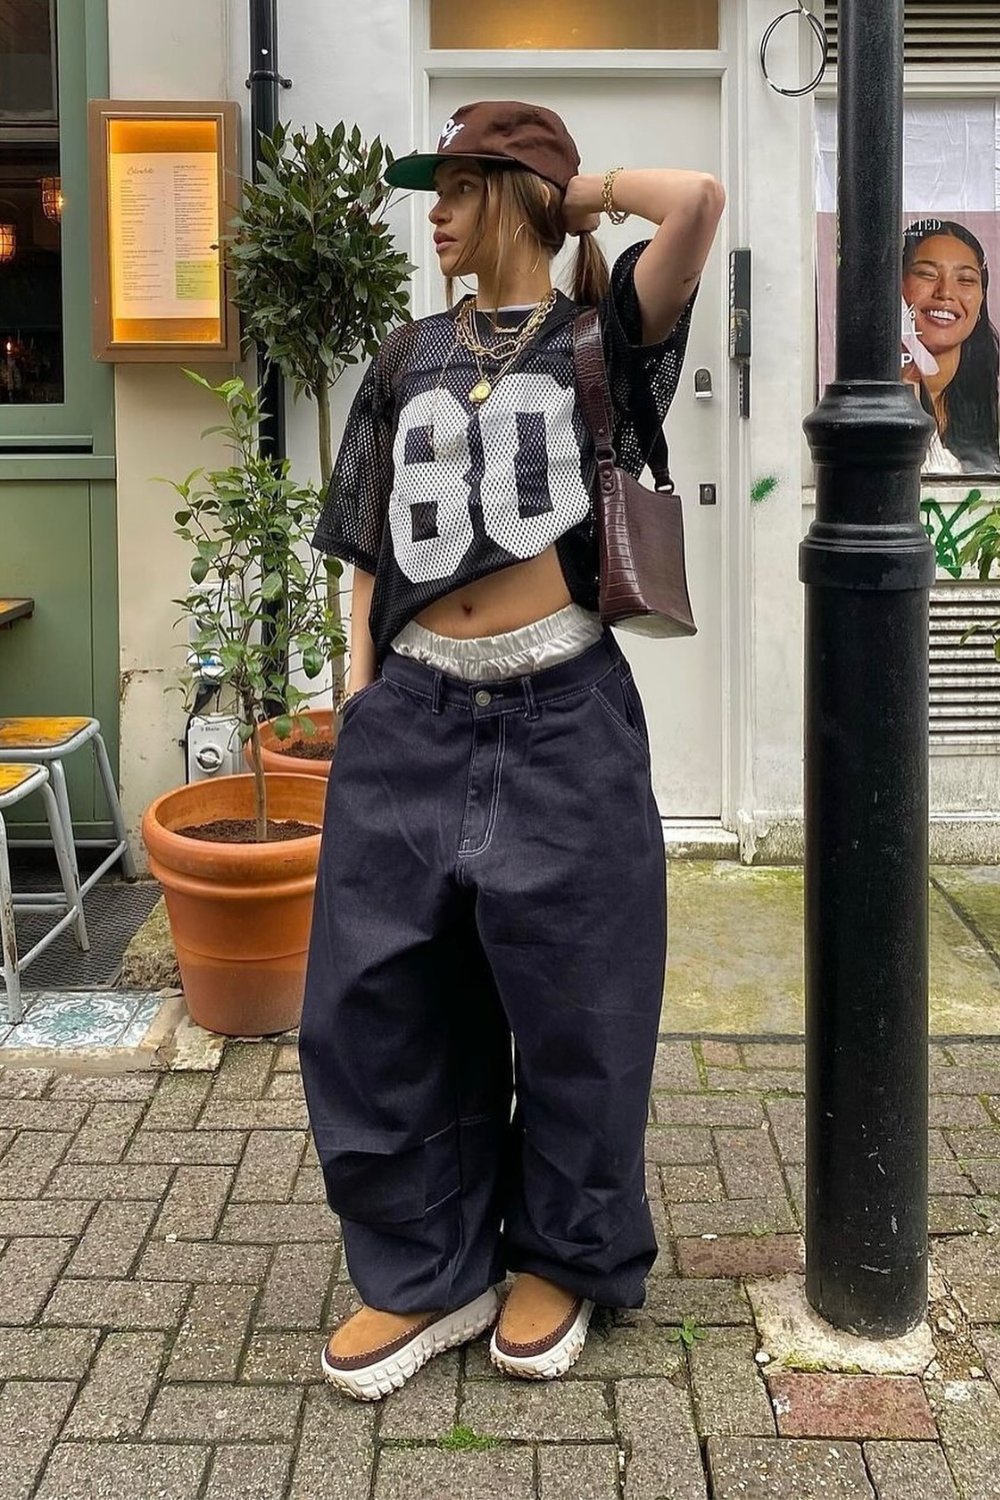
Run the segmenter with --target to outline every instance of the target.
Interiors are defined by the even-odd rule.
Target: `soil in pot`
[[[309,709],[308,716],[315,727],[314,735],[297,734],[291,739],[281,740],[275,735],[272,721],[260,725],[261,758],[265,771],[291,773],[327,778],[336,749],[336,715],[332,709]],[[249,746],[244,752],[248,765],[250,761]]]
[[[180,836],[211,842],[233,843],[256,843],[256,822],[252,819],[218,819],[207,823],[179,827],[174,830]],[[314,836],[322,831],[320,827],[295,820],[278,820],[268,819],[266,842],[282,841]]]
[[[298,759],[321,761],[331,761],[335,752],[335,743],[330,737],[317,737],[310,738],[297,738],[286,741],[274,741],[269,747],[272,752],[280,756]]]

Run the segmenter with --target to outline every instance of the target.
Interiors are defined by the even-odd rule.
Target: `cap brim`
[[[416,190],[432,191],[434,187],[434,174],[440,164],[449,158],[435,153],[414,153],[397,159],[384,173],[384,180],[391,186]]]
[[[413,153],[396,159],[383,175],[385,181],[391,186],[421,191],[433,191],[435,187],[434,174],[442,164],[463,159],[463,152],[443,153]],[[514,166],[519,165],[514,159],[496,154],[467,153],[464,159],[499,162]]]

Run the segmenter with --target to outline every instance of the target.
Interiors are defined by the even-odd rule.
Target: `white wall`
[[[752,777],[744,810],[752,812],[757,836],[764,840],[774,821],[800,811],[802,800],[802,589],[797,576],[797,552],[802,533],[802,488],[809,462],[800,423],[813,402],[802,332],[812,320],[811,104],[779,96],[767,86],[758,64],[759,38],[776,13],[772,0],[747,0],[743,56],[745,112],[742,128],[741,166],[746,207],[746,241],[753,250],[753,357],[752,414],[743,434],[748,447],[745,471],[749,484],[773,474],[780,484],[769,499],[751,508],[752,638],[751,747]],[[779,28],[769,52],[769,65],[778,81],[791,83],[807,76],[812,59],[793,20]],[[749,493],[739,499],[750,507]]]
[[[292,80],[292,88],[281,93],[281,118],[311,131],[317,121],[329,129],[339,120],[358,125],[367,140],[379,134],[398,154],[411,149],[410,0],[365,0],[362,4],[319,3],[315,0],[297,0],[296,4],[279,7],[279,70]],[[288,451],[297,475],[318,479],[316,412],[313,403],[305,399],[288,407]],[[356,369],[347,372],[334,392],[334,444],[360,377]],[[401,205],[391,220],[402,250],[409,250],[409,215]]]
[[[178,365],[117,365],[116,398],[122,697],[121,710],[121,778],[127,822],[136,837],[143,809],[152,798],[184,777],[183,759],[178,744],[187,718],[180,693],[172,691],[182,659],[183,631],[174,628],[178,609],[171,603],[186,583],[186,550],[173,535],[173,496],[154,476],[178,477],[220,456],[198,433],[215,418],[208,397],[185,380]],[[299,0],[279,7],[278,68],[294,85],[281,93],[281,118],[310,129],[316,123],[357,122],[367,137],[379,133],[398,151],[410,149],[409,0],[371,0],[355,7]],[[248,5],[238,0],[108,0],[111,97],[122,99],[234,99],[242,107],[243,171],[250,171]],[[298,478],[318,478],[316,419],[313,404],[288,402],[289,453]],[[341,423],[359,377],[351,370],[334,396],[335,424]],[[409,215],[400,207],[394,224],[405,246]],[[209,378],[223,379],[228,367],[219,364],[201,368]]]
[[[173,690],[183,658],[181,630],[174,630],[178,609],[171,601],[183,591],[187,576],[186,548],[173,536],[174,496],[155,476],[178,478],[221,455],[219,448],[200,441],[199,432],[217,419],[208,396],[185,379],[178,364],[118,364],[115,379],[120,612],[121,710],[121,785],[126,819],[138,848],[138,826],[146,803],[185,777],[179,742],[187,719],[180,693]],[[229,97],[228,8],[226,0],[109,0],[110,97],[131,100],[215,100]],[[231,368],[220,363],[201,370],[208,377],[221,381]]]
[[[759,35],[773,15],[772,0],[751,0],[739,7],[743,104],[737,155],[728,170],[743,175],[742,223],[732,242],[754,247],[754,414],[741,433],[747,448],[734,502],[749,507],[749,496],[738,491],[765,473],[779,476],[779,491],[750,515],[749,562],[754,581],[751,591],[749,724],[735,724],[734,734],[751,736],[734,800],[745,812],[763,809],[785,814],[801,803],[801,591],[795,572],[801,526],[803,367],[800,329],[809,324],[811,288],[811,215],[801,213],[802,190],[809,185],[809,106],[778,98],[765,87],[755,61]],[[118,366],[117,370],[123,693],[122,776],[129,825],[135,826],[147,801],[183,775],[177,742],[185,720],[180,696],[163,692],[180,662],[172,604],[185,578],[183,550],[173,537],[171,495],[150,476],[182,474],[208,457],[198,438],[206,398],[185,383],[176,366]],[[293,82],[281,95],[282,117],[306,128],[343,119],[404,153],[415,145],[409,0],[370,0],[364,5],[344,6],[300,0],[279,8],[278,69]],[[248,24],[246,0],[177,0],[163,8],[149,0],[109,0],[111,91],[116,98],[234,98],[243,110],[244,167],[249,170]],[[314,407],[306,400],[288,408],[289,452],[297,475],[316,478],[318,466]],[[799,68],[795,27],[789,26],[772,51],[775,64],[794,76]],[[334,394],[335,435],[358,381],[351,370]],[[409,250],[409,212],[402,202],[393,217],[401,248]]]

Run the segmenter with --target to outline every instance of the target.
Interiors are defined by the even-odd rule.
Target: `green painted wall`
[[[118,751],[118,617],[114,445],[113,370],[91,359],[88,177],[86,99],[108,95],[106,0],[57,0],[61,174],[65,203],[62,226],[66,402],[42,407],[0,406],[0,595],[28,595],[36,599],[35,617],[0,632],[0,713],[88,714],[100,718],[114,766]],[[73,756],[67,766],[78,838],[101,836],[110,831],[88,750]],[[40,809],[29,801],[7,817],[14,837],[45,836]]]

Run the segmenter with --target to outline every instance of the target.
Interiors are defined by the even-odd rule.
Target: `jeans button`
[[[488,706],[492,699],[491,693],[484,689],[480,689],[474,695],[476,704],[481,707]]]

